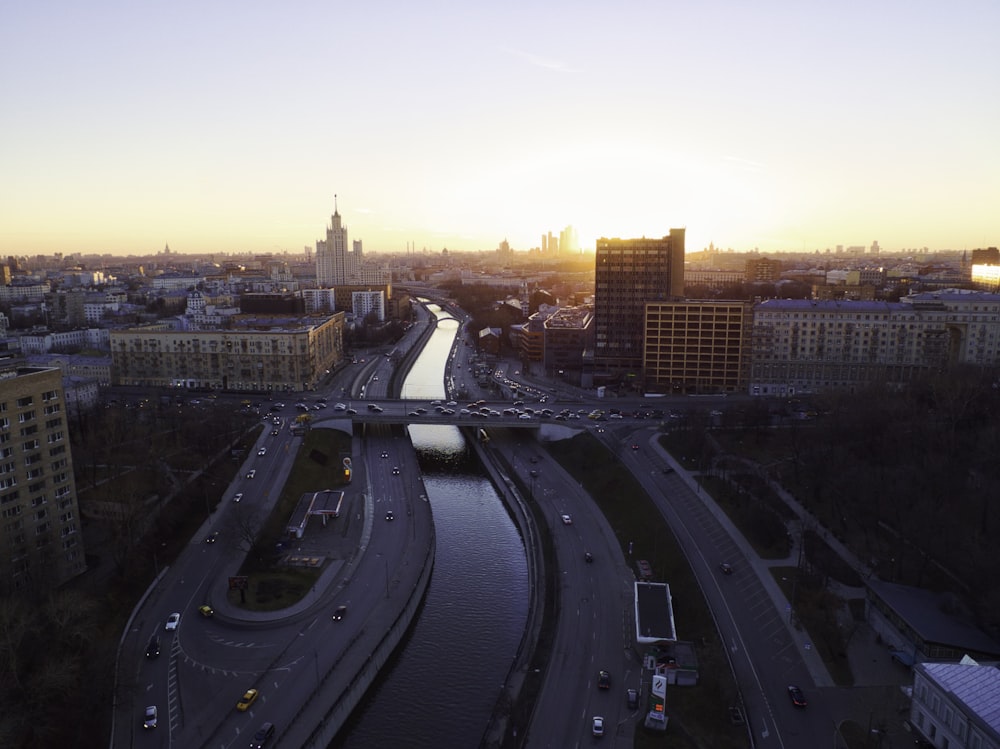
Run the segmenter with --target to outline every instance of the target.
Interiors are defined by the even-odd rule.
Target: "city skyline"
[[[582,249],[592,252],[598,238],[665,237],[672,228],[686,228],[688,252],[709,246],[769,252],[825,250],[840,245],[969,250],[999,243],[1000,152],[991,128],[1000,110],[995,91],[1000,56],[991,37],[1000,20],[1000,5],[982,0],[951,4],[887,2],[872,6],[813,8],[790,2],[678,4],[517,3],[495,8],[385,2],[345,8],[306,0],[291,8],[249,3],[126,6],[103,1],[85,7],[58,1],[7,9],[0,33],[1,134],[0,253],[7,255],[67,253],[131,255],[158,252],[299,252],[323,237],[336,196],[345,225],[370,253],[493,250],[505,240],[518,252],[541,245],[541,235],[575,226]]]

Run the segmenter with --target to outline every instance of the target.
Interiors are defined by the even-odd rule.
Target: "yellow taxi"
[[[252,706],[259,696],[259,693],[257,689],[250,689],[245,692],[243,696],[237,704],[235,708],[239,711],[247,711]]]

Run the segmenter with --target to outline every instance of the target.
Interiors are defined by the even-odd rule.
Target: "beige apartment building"
[[[344,312],[290,317],[278,316],[236,316],[230,329],[189,331],[170,329],[160,325],[111,332],[112,378],[115,385],[186,388],[261,393],[310,390],[344,358]]]
[[[86,570],[86,566],[73,469],[61,372],[55,368],[19,366],[13,362],[0,369],[0,582],[0,589],[7,591],[54,588]]]
[[[960,365],[991,367],[1000,366],[1000,295],[958,290],[913,294],[896,303],[867,301],[767,300],[754,307],[750,372],[750,394],[779,396],[854,388],[879,382],[897,388],[924,374]]]

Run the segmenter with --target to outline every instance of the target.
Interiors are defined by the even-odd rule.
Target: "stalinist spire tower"
[[[342,226],[335,195],[335,210],[332,216],[330,225],[326,231],[326,240],[317,240],[316,245],[316,271],[317,283],[321,286],[332,286],[346,283],[348,278],[352,277],[355,272],[353,254],[348,252],[348,240],[346,227]]]

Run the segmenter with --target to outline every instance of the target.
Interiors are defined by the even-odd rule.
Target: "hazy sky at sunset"
[[[322,0],[12,1],[0,8],[0,254],[156,252],[168,242],[173,252],[299,251],[323,235],[337,196],[350,239],[362,239],[367,252],[419,249],[492,250],[506,237],[516,251],[540,245],[541,234],[573,225],[588,249],[597,237],[660,236],[685,225],[689,252],[709,245],[774,252],[878,243],[887,250],[918,247],[967,249],[1000,244],[1000,2],[993,0],[702,1],[512,0],[504,3]]]

